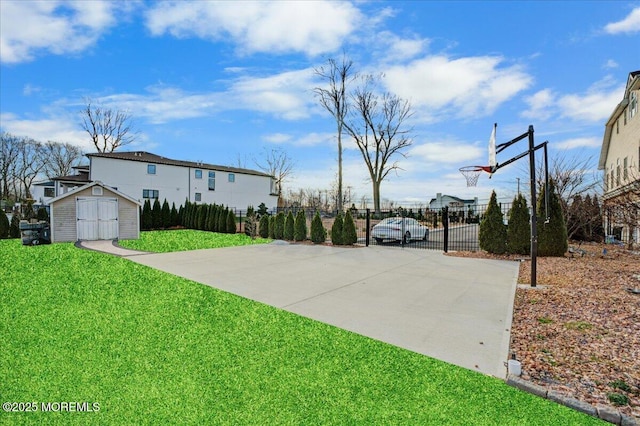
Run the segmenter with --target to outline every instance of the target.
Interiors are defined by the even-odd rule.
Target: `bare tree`
[[[82,157],[82,152],[80,148],[74,145],[67,143],[61,143],[52,141],[48,141],[43,147],[46,159],[44,171],[48,179],[51,179],[55,177],[68,175],[71,173],[72,167],[80,161]]]
[[[11,189],[14,183],[16,163],[19,155],[20,138],[11,134],[3,131],[0,135],[0,199],[4,200],[9,199],[11,193]]]
[[[412,140],[409,136],[412,130],[407,124],[407,120],[412,116],[412,112],[410,102],[388,92],[380,95],[375,92],[376,77],[369,75],[363,77],[362,84],[356,89],[351,97],[353,104],[350,113],[350,119],[344,123],[345,128],[358,146],[367,167],[373,187],[373,201],[376,214],[380,214],[380,190],[381,184],[391,171],[401,169],[397,162],[391,162],[393,157],[397,154],[407,157],[402,151],[412,144]]]
[[[344,53],[340,64],[333,58],[327,60],[327,64],[314,69],[316,75],[326,82],[329,87],[315,87],[314,92],[320,103],[334,118],[337,126],[338,159],[337,206],[338,211],[343,211],[342,180],[342,138],[344,123],[348,112],[347,85],[356,77],[351,74],[352,61],[347,59]]]
[[[18,156],[14,173],[15,177],[20,183],[22,187],[21,195],[26,199],[31,199],[30,186],[45,166],[45,158],[43,146],[40,142],[27,138],[21,138],[18,147]]]
[[[137,134],[132,128],[132,117],[128,112],[120,110],[115,110],[99,105],[93,105],[91,99],[85,99],[86,106],[82,111],[82,127],[89,135],[97,151],[101,153],[105,152],[109,153],[114,151],[119,148],[132,142],[137,138]]]
[[[263,156],[260,162],[254,158],[254,161],[257,167],[264,172],[274,177],[275,180],[276,192],[278,196],[278,206],[281,207],[283,200],[283,193],[282,191],[283,183],[292,175],[294,164],[293,160],[288,155],[285,151],[276,148],[269,150],[265,148],[263,151]]]

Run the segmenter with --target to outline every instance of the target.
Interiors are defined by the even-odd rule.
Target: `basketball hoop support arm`
[[[544,149],[545,187],[545,223],[549,222],[549,197],[547,148],[548,140],[534,147],[534,128],[530,124],[528,131],[510,141],[501,144],[496,147],[496,153],[499,153],[514,144],[528,137],[529,146],[528,150],[504,162],[493,167],[491,171],[492,175],[496,171],[528,155],[530,162],[530,181],[531,201],[532,205],[531,210],[531,245],[530,249],[531,255],[531,287],[536,287],[537,283],[537,258],[538,240],[537,223],[536,206],[537,198],[536,194],[535,163],[535,151],[542,148]]]

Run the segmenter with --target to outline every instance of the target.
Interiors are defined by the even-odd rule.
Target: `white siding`
[[[170,205],[175,202],[176,208],[183,205],[187,196],[191,202],[195,201],[196,192],[201,194],[201,203],[220,204],[233,208],[245,209],[250,205],[256,207],[262,202],[269,208],[275,208],[277,204],[277,196],[270,195],[271,185],[271,178],[267,176],[259,176],[235,172],[235,182],[228,182],[228,172],[214,169],[167,165],[150,162],[125,160],[99,157],[91,157],[91,171],[90,180],[99,181],[143,203],[143,189],[159,191],[159,199],[161,203],[166,199]],[[208,181],[208,171],[214,171],[216,175],[215,190],[209,190]],[[156,173],[152,175],[147,173],[147,164],[156,164]],[[195,173],[196,169],[202,170],[202,179],[196,179]]]

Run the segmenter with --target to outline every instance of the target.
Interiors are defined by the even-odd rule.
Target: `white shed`
[[[140,220],[140,203],[115,189],[109,187],[98,181],[94,181],[54,198],[49,201],[52,242],[74,242],[80,240],[100,240],[133,239],[139,238]]]

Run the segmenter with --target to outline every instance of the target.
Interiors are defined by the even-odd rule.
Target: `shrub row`
[[[515,197],[509,215],[508,225],[505,225],[503,215],[498,205],[495,191],[493,190],[487,210],[480,224],[479,233],[479,244],[481,249],[490,253],[499,254],[508,253],[530,255],[531,233],[529,208],[525,198],[520,194]],[[538,256],[553,256],[562,257],[568,248],[566,224],[564,220],[559,198],[556,193],[554,184],[552,181],[549,186],[549,209],[547,213],[545,202],[546,194],[543,188],[537,202]]]

